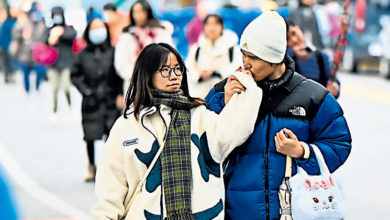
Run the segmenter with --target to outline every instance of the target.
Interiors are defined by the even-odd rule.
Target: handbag
[[[344,219],[345,215],[344,198],[341,186],[337,180],[331,175],[320,150],[317,146],[311,145],[316,156],[320,171],[320,175],[308,175],[304,169],[298,166],[296,175],[291,178],[291,165],[292,161],[291,157],[286,157],[286,173],[279,190],[280,208],[281,219],[307,220],[322,219],[333,220]]]
[[[57,60],[59,52],[58,53],[58,49],[51,47],[43,43],[36,43],[33,45],[32,52],[33,58],[36,63],[42,65],[50,65],[54,64]]]
[[[128,219],[138,219],[135,215],[135,210],[138,210],[137,206],[139,203],[138,201],[140,197],[144,183],[145,183],[148,176],[153,168],[161,153],[165,145],[165,142],[163,142],[148,168],[147,170],[137,185],[137,186],[134,192],[126,206],[125,211],[123,216],[123,220],[129,217]]]

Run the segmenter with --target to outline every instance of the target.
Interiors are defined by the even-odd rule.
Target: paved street
[[[59,103],[59,121],[55,127],[49,124],[50,102],[50,86],[46,81],[43,85],[40,92],[33,91],[31,95],[26,95],[22,87],[21,78],[19,77],[16,85],[6,85],[0,79],[0,163],[6,170],[18,203],[21,217],[25,219],[91,219],[90,210],[95,200],[93,183],[84,183],[83,179],[87,165],[87,158],[81,126],[80,105],[81,97],[73,87],[72,93],[73,103],[72,110],[68,109],[65,101],[65,97],[61,92]],[[387,141],[390,124],[390,82],[383,79],[374,74],[360,75],[341,74],[340,79],[342,83],[342,94],[339,101],[343,108],[352,133],[353,141],[352,153],[344,166],[335,173],[342,179],[347,201],[348,219],[388,219],[388,211],[390,207],[390,192],[387,188],[390,180],[390,174],[387,163],[390,153],[390,145]],[[98,156],[103,143],[101,140],[96,147]]]

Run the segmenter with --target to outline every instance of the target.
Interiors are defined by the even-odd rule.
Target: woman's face
[[[207,21],[204,26],[204,32],[206,37],[212,41],[214,41],[216,40],[222,35],[223,27],[218,21],[215,17],[209,17],[207,20]]]
[[[140,26],[142,27],[146,25],[147,21],[147,12],[145,11],[140,3],[138,3],[134,5],[133,10],[133,15],[132,15],[134,19],[135,23],[136,26]]]
[[[169,91],[175,91],[179,89],[180,89],[183,76],[182,75],[182,68],[178,62],[178,61],[175,55],[171,52],[168,56],[167,62],[163,65],[160,68],[153,76],[152,80],[152,84],[155,89],[157,89]]]
[[[106,29],[106,28],[102,20],[100,19],[94,19],[91,24],[90,28],[90,32],[91,30],[102,29]]]

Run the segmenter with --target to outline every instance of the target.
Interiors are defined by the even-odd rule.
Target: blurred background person
[[[197,43],[200,35],[203,31],[203,21],[208,14],[208,10],[206,6],[206,1],[202,0],[199,0],[195,3],[194,8],[195,12],[195,16],[191,19],[186,28],[186,36],[189,46],[191,46],[196,43]]]
[[[115,4],[111,3],[108,3],[104,5],[103,10],[104,18],[109,26],[111,39],[111,45],[115,47],[123,30],[123,28],[129,24],[128,17],[117,10],[117,8]]]
[[[2,167],[0,165],[0,219],[9,220],[15,220],[19,219],[17,213],[15,202],[10,191],[10,187],[5,178]]]
[[[318,49],[324,49],[324,45],[321,37],[320,30],[317,17],[313,10],[313,7],[315,3],[315,1],[311,0],[299,0],[299,5],[296,9],[292,11],[288,18],[291,20],[301,28],[306,40],[311,43]]]
[[[189,79],[192,89],[190,89],[191,95],[202,97],[205,97],[213,85],[225,78],[242,64],[241,54],[238,45],[237,47],[238,38],[235,33],[227,29],[224,30],[224,24],[222,18],[216,14],[208,14],[203,22],[203,34],[200,35],[198,43],[194,44],[191,48],[186,60],[186,64],[189,71]]]
[[[380,60],[380,74],[382,74],[385,78],[390,80],[390,15],[385,15],[381,17],[379,21],[382,28],[379,34],[379,36],[382,47],[383,54]]]
[[[35,44],[43,42],[44,35],[46,31],[46,28],[42,13],[39,9],[37,1],[32,4],[32,5],[30,10],[24,15],[19,17],[15,26],[13,30],[13,39],[16,44],[17,50],[14,55],[18,62],[18,65],[21,69],[23,73],[24,79],[24,88],[27,93],[31,92],[30,91],[30,74],[33,70],[36,74],[36,80],[35,87],[38,92],[41,81],[46,74],[46,69],[44,66],[36,64],[33,58],[33,48]]]
[[[306,77],[315,81],[319,83],[328,89],[331,94],[337,99],[340,94],[340,81],[331,79],[331,61],[328,55],[324,52],[318,49],[308,46],[309,45],[307,40],[305,40],[304,36],[299,26],[292,21],[288,20],[287,22],[288,26],[287,35],[287,53],[295,62],[295,71]]]
[[[82,123],[84,134],[84,140],[86,141],[89,164],[87,169],[87,173],[85,177],[85,181],[94,181],[96,169],[94,155],[94,141],[99,139],[108,134],[114,122],[120,114],[120,110],[117,107],[116,100],[118,96],[122,95],[123,80],[117,75],[114,66],[114,49],[111,45],[111,42],[108,25],[104,23],[101,19],[96,18],[87,24],[84,34],[84,39],[87,43],[87,47],[78,54],[73,65],[71,73],[71,78],[73,83],[82,95]]]
[[[18,9],[14,6],[7,6],[6,9],[6,18],[2,24],[1,23],[0,32],[0,63],[1,61],[2,70],[4,74],[5,83],[10,83],[14,82],[12,75],[15,69],[13,59],[11,55],[10,54],[9,49],[12,39],[12,31],[16,23],[16,18],[18,11]]]
[[[56,124],[57,120],[58,95],[58,91],[61,86],[64,90],[67,101],[69,108],[70,113],[71,111],[71,103],[70,88],[71,84],[70,77],[70,68],[73,62],[73,54],[72,49],[74,40],[77,34],[75,30],[72,26],[67,26],[65,20],[64,11],[62,7],[53,7],[51,12],[51,16],[53,24],[46,33],[45,40],[49,46],[54,47],[58,49],[58,57],[55,63],[47,69],[49,80],[52,86],[53,104],[53,111],[50,120],[52,124]]]
[[[138,0],[130,7],[130,24],[124,28],[123,33],[118,42],[115,52],[115,68],[124,81],[125,92],[126,91],[134,68],[135,61],[144,47],[152,43],[161,43],[159,42],[167,43],[173,46],[173,41],[170,33],[164,29],[159,20],[154,17],[152,9],[148,2],[143,0]]]

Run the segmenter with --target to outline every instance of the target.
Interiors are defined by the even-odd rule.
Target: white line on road
[[[0,162],[11,178],[23,189],[34,197],[54,210],[67,216],[71,218],[83,220],[92,219],[92,217],[86,213],[70,205],[60,198],[54,194],[46,190],[38,185],[21,167],[12,157],[5,147],[0,143]]]

